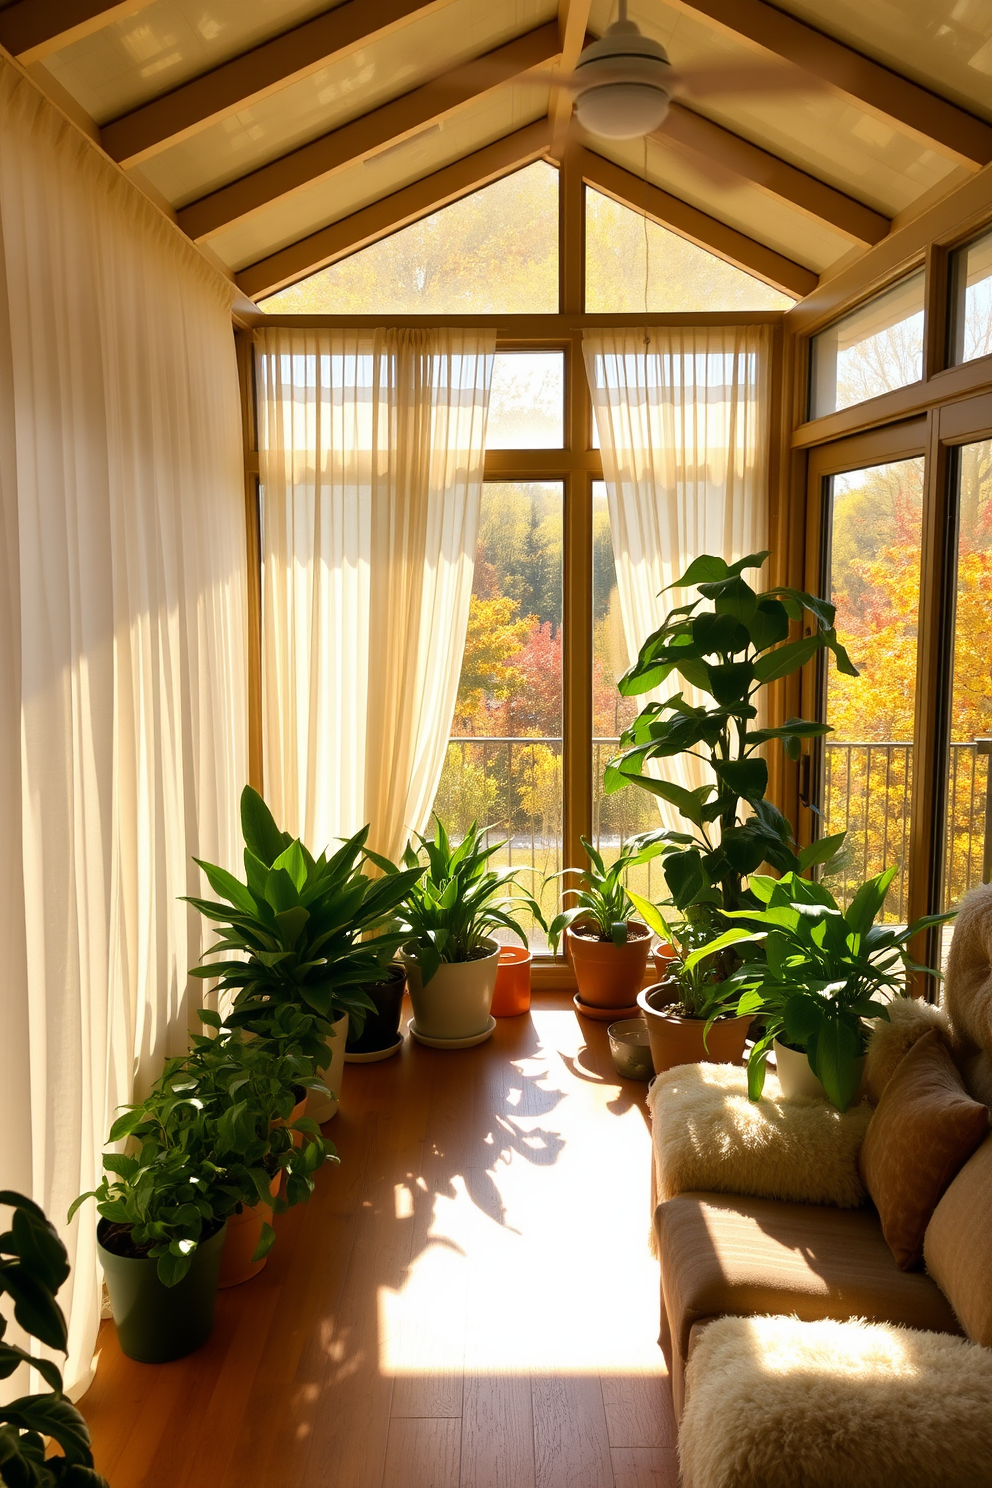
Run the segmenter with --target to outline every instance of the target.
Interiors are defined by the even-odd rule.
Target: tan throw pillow
[[[914,998],[899,996],[888,1004],[889,1020],[877,1019],[872,1024],[866,1054],[864,1091],[872,1105],[877,1106],[885,1086],[912,1045],[935,1027],[944,1035],[949,1047],[952,1037],[949,1018],[942,1007]]]
[[[924,1251],[927,1270],[950,1302],[959,1321],[970,1339],[992,1349],[992,1183],[992,1139],[987,1139],[960,1171],[937,1206],[926,1232]]]
[[[885,1088],[867,1131],[859,1160],[862,1178],[879,1212],[883,1234],[900,1268],[909,1271],[922,1260],[924,1233],[938,1203],[957,1173],[990,1131],[989,1108],[971,1099],[937,1030],[921,1037],[904,1057]]]

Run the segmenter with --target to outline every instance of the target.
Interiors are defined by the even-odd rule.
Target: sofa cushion
[[[877,1215],[872,1209],[848,1210],[751,1198],[698,1193],[679,1195],[656,1208],[655,1225],[660,1257],[662,1296],[670,1332],[673,1385],[678,1395],[690,1330],[696,1321],[725,1315],[794,1314],[803,1319],[858,1317],[954,1334],[961,1332],[951,1307],[933,1280],[921,1272],[900,1271],[883,1237]]]
[[[704,1062],[678,1066],[657,1076],[647,1097],[652,1119],[656,1196],[663,1200],[685,1191],[717,1191],[847,1207],[863,1205],[867,1196],[858,1171],[858,1157],[872,1111],[866,1103],[842,1113],[822,1099],[784,1100],[777,1078],[769,1072],[760,1102],[748,1100],[746,1068]]]
[[[968,1096],[960,1075],[938,1031],[932,1029],[911,1047],[884,1089],[861,1149],[860,1167],[863,1180],[876,1205],[885,1237],[900,1268],[911,1269],[922,1262],[924,1233],[938,1202],[955,1176],[989,1132],[990,1114],[987,1107]]]
[[[684,1488],[871,1488],[989,1488],[992,1471],[992,1353],[964,1339],[856,1320],[803,1322],[791,1317],[721,1318],[707,1327],[693,1349],[688,1378],[688,1400],[678,1438]]]
[[[962,1326],[971,1338],[987,1347],[992,1347],[992,1140],[990,1136],[964,1166],[938,1204],[926,1233],[924,1251],[927,1270],[946,1295]]]
[[[867,1047],[864,1080],[865,1095],[872,1104],[877,1106],[886,1085],[907,1052],[924,1035],[936,1028],[950,1047],[953,1038],[949,1017],[943,1008],[920,999],[900,996],[893,999],[888,1006],[889,1020],[877,1019],[873,1021]]]

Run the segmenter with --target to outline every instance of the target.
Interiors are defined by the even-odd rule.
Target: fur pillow
[[[872,1105],[877,1105],[886,1085],[904,1056],[920,1037],[936,1027],[950,1044],[951,1037],[950,1021],[944,1008],[915,998],[897,997],[889,1005],[889,1022],[879,1019],[873,1023],[867,1049],[864,1090]]]
[[[748,1100],[746,1069],[728,1064],[703,1063],[678,1066],[657,1076],[647,1098],[652,1117],[657,1198],[662,1201],[684,1191],[712,1191],[855,1208],[867,1198],[858,1170],[858,1156],[872,1111],[865,1102],[842,1113],[820,1098],[784,1101],[777,1078],[769,1072],[760,1102]]]
[[[680,1427],[679,1446],[684,1488],[927,1488],[988,1488],[992,1481],[992,1351],[958,1337],[856,1320],[802,1322],[793,1317],[723,1317],[706,1326],[691,1354],[687,1376],[687,1403]]]

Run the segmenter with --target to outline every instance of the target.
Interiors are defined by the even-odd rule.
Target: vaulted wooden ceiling
[[[583,45],[616,18],[613,0],[194,0],[0,0],[0,44],[253,297],[260,297],[531,160],[573,150],[585,178],[798,297],[992,161],[992,0],[792,0],[630,0],[630,17],[666,47],[676,67],[773,61],[816,85],[791,94],[733,96],[675,104],[664,129],[646,141],[612,142],[577,135],[567,94],[528,74],[556,62],[570,69]]]

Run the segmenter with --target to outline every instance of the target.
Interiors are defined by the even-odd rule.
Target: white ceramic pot
[[[345,1012],[332,1026],[332,1030],[326,1039],[332,1055],[331,1062],[319,1076],[322,1084],[326,1086],[330,1094],[326,1095],[312,1091],[308,1094],[305,1115],[319,1123],[324,1123],[336,1115],[339,1106],[349,1015]]]
[[[491,949],[490,954],[472,961],[442,964],[426,986],[422,986],[419,961],[404,948],[399,954],[407,969],[408,985],[416,1030],[427,1037],[439,1039],[463,1039],[482,1033],[488,1025],[499,962],[499,946],[494,940],[485,942]]]
[[[827,1100],[827,1094],[820,1080],[813,1072],[805,1052],[792,1049],[775,1039],[773,1043],[777,1072],[783,1095],[787,1099],[792,1099],[812,1097]],[[863,1083],[865,1059],[863,1055],[859,1063]]]

